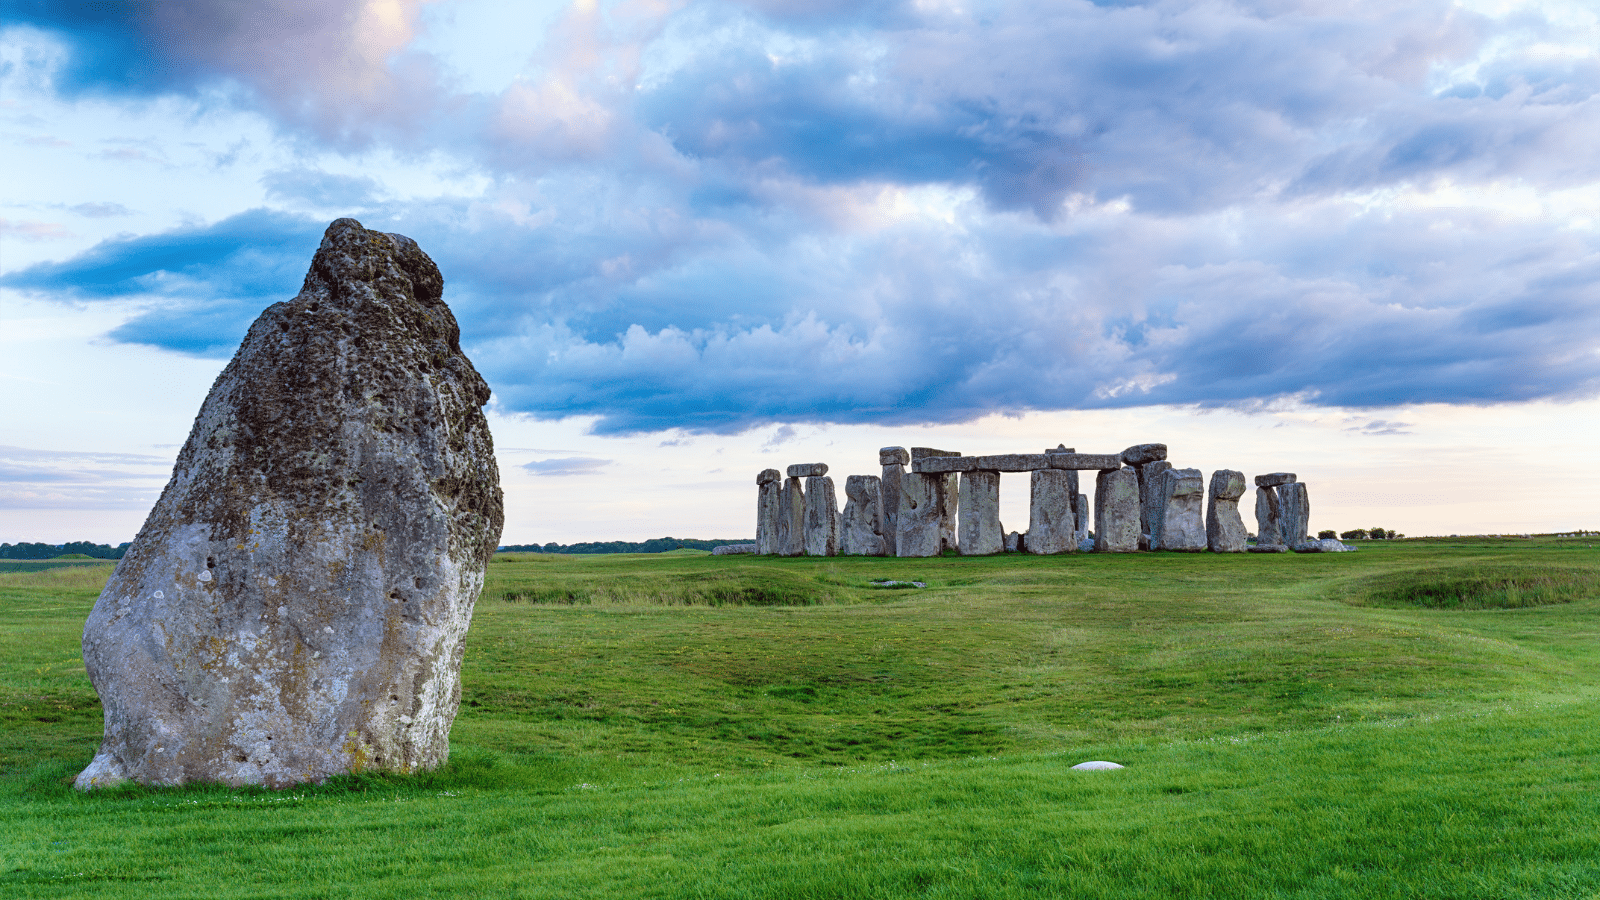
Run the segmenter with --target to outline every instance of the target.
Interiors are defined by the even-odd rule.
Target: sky
[[[1600,86],[1600,8],[1588,0],[1205,0],[1000,2],[351,0],[86,4],[0,0],[0,426],[0,541],[130,541],[159,493],[210,384],[262,309],[295,295],[327,223],[341,216],[414,238],[441,268],[467,353],[494,391],[488,410],[506,496],[505,543],[752,537],[758,470],[820,460],[837,479],[877,472],[879,446],[929,446],[969,453],[1037,452],[1061,444],[1095,454],[1161,441],[1178,467],[1296,472],[1310,492],[1312,530],[1387,527],[1410,535],[1545,532],[1600,527]],[[1002,523],[1026,530],[1027,481],[1002,477]]]

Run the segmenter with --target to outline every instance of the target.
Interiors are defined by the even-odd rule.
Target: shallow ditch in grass
[[[1389,608],[1420,608],[1450,610],[1516,609],[1568,603],[1600,597],[1600,569],[1575,567],[1551,567],[1533,563],[1501,562],[1418,568],[1369,576],[1343,584],[1335,592],[1335,598],[1354,606]]]

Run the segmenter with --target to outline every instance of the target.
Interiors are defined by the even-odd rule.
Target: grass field
[[[584,557],[503,554],[495,559],[471,632],[450,765],[418,777],[354,776],[292,791],[123,788],[82,796],[68,784],[98,746],[101,713],[78,656],[79,631],[110,564],[8,566],[0,582],[0,896],[35,897],[1151,897],[1594,898],[1600,895],[1600,556],[1592,538],[1371,542],[1352,555],[1156,555],[926,559],[782,559],[678,554]],[[1076,772],[1071,765],[1096,758],[1124,763],[1122,771]],[[926,581],[924,590],[874,589],[882,578]]]

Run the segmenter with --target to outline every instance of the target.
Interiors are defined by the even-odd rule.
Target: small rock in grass
[[[1088,761],[1072,766],[1072,770],[1087,771],[1115,770],[1126,768],[1123,766],[1114,762],[1098,761]]]

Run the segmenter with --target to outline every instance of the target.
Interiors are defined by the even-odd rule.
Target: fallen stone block
[[[754,554],[758,553],[757,544],[751,543],[745,543],[743,544],[733,544],[716,546],[712,550],[712,555],[731,555]]]

